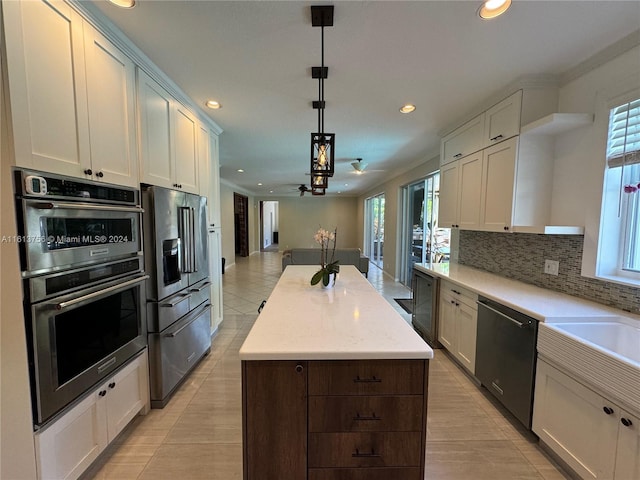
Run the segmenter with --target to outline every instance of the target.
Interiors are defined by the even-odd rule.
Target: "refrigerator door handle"
[[[197,258],[196,243],[196,232],[195,227],[196,229],[195,218],[195,210],[192,206],[190,209],[189,207],[190,213],[189,219],[190,221],[190,229],[191,251],[191,272],[197,272],[198,270]]]
[[[190,217],[191,213],[189,207],[179,207],[179,227],[181,240],[181,250],[183,258],[183,272],[187,273],[191,272],[192,260],[192,233]]]

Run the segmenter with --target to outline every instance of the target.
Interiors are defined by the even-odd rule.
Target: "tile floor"
[[[188,378],[166,407],[136,418],[115,441],[83,478],[123,480],[133,479],[238,480],[242,478],[240,365],[238,351],[253,323],[259,303],[268,297],[280,274],[280,253],[263,253],[241,259],[223,276],[225,319],[218,334],[214,339],[211,352]],[[537,446],[532,436],[510,421],[501,407],[489,397],[441,350],[437,350],[430,367],[426,480],[561,480],[567,478]],[[389,300],[406,320],[411,319],[392,299],[411,295],[407,288],[381,275],[380,270],[372,265],[368,280]]]

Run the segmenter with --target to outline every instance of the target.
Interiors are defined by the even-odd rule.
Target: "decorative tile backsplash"
[[[459,231],[459,263],[541,287],[572,295],[636,313],[640,313],[640,288],[627,286],[580,276],[583,249],[583,235],[546,235],[514,233],[510,234],[488,232],[466,231]],[[559,276],[554,276],[543,273],[545,260],[559,260]]]

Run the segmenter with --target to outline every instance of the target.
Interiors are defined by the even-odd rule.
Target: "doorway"
[[[383,268],[384,240],[384,221],[385,199],[384,194],[380,194],[365,200],[365,254],[369,257],[370,262],[382,269]]]
[[[275,252],[279,251],[279,229],[278,225],[279,221],[278,214],[278,209],[279,205],[277,201],[260,201],[260,239],[261,251],[266,252]]]
[[[248,201],[248,197],[234,192],[234,225],[235,247],[235,254],[244,257],[249,257],[249,242]]]
[[[436,263],[449,261],[449,238],[450,230],[439,228],[438,223],[439,195],[439,171],[421,180],[403,187],[402,194],[403,219],[402,224],[402,257],[400,277],[400,282],[410,287],[413,267],[415,263]]]

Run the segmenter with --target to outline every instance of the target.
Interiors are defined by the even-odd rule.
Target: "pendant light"
[[[328,67],[324,67],[324,27],[328,27],[333,26],[333,19],[334,5],[323,5],[321,6],[311,6],[312,26],[321,28],[321,67],[312,67],[312,78],[317,78],[319,83],[319,100],[313,103],[313,107],[318,110],[318,128],[317,132],[311,134],[311,158],[310,173],[313,180],[320,176],[325,178],[334,176],[334,155],[335,133],[324,133],[324,113],[325,109],[324,90],[324,80],[328,75]],[[322,193],[313,193],[318,195],[322,195],[326,186],[322,187],[318,186],[318,189],[322,189]],[[312,189],[315,182],[316,181],[312,181]],[[328,186],[328,181],[323,182]]]

